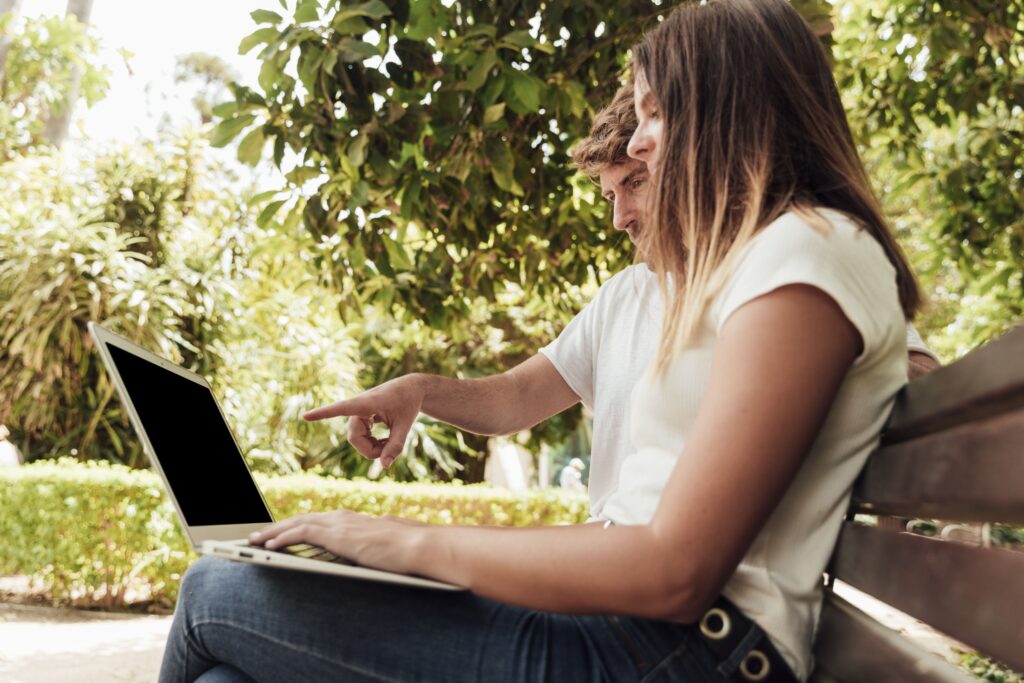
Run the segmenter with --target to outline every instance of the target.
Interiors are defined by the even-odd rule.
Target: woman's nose
[[[634,132],[627,146],[627,153],[629,157],[647,162],[650,158],[652,147],[652,140],[643,127],[638,127]]]

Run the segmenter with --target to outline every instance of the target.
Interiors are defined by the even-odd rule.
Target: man
[[[349,415],[349,442],[367,458],[379,458],[386,468],[401,454],[409,430],[420,412],[468,431],[486,435],[506,435],[527,429],[581,401],[593,409],[594,419],[589,492],[592,518],[599,518],[608,496],[614,491],[622,461],[631,450],[629,434],[629,406],[633,386],[643,376],[654,357],[661,328],[661,298],[655,274],[641,263],[623,270],[605,283],[588,306],[568,324],[558,338],[530,359],[504,373],[480,379],[459,380],[416,373],[397,378],[357,396],[307,413],[306,420]],[[572,151],[575,165],[600,183],[602,195],[613,205],[613,226],[635,243],[644,227],[648,173],[645,163],[629,158],[626,150],[636,124],[631,86],[619,90],[611,104],[597,114],[589,136]],[[908,325],[909,373],[912,379],[939,366],[912,326]],[[374,422],[384,422],[391,431],[381,440],[370,435]]]

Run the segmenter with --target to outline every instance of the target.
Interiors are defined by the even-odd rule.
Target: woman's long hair
[[[823,47],[801,16],[784,0],[710,0],[704,4],[687,4],[676,9],[634,49],[634,73],[639,83],[646,84],[664,121],[649,229],[644,231],[642,250],[666,293],[666,316],[655,368],[658,373],[694,337],[709,301],[728,276],[738,252],[761,229],[788,211],[798,211],[816,226],[826,225],[813,209],[824,206],[846,213],[879,241],[896,271],[900,302],[908,321],[921,304],[921,294],[911,269],[888,226],[859,157]]]

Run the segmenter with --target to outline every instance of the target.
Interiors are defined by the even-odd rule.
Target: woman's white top
[[[707,386],[717,337],[729,316],[743,305],[788,284],[812,285],[832,298],[861,335],[864,349],[846,376],[820,434],[777,508],[769,517],[722,593],[763,629],[801,680],[806,678],[811,668],[811,647],[822,603],[822,574],[835,544],[854,480],[878,441],[898,390],[907,382],[906,324],[898,297],[895,272],[877,240],[839,212],[822,210],[832,229],[817,229],[792,212],[763,228],[741,252],[727,283],[710,302],[699,335],[670,364],[666,372],[656,379],[649,373],[633,388],[630,433],[634,448],[621,464],[617,485],[603,507],[602,516],[617,524],[634,525],[650,522],[676,459],[687,456],[686,445]]]

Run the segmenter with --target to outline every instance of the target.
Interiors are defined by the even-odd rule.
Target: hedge
[[[58,603],[112,607],[148,602],[157,608],[172,608],[182,574],[196,556],[185,540],[159,478],[155,473],[99,462],[80,463],[68,458],[57,461],[45,461],[14,468],[0,468],[0,575],[31,574],[33,586]],[[345,508],[375,515],[394,515],[432,523],[526,526],[585,522],[588,508],[585,496],[556,490],[515,493],[482,485],[436,484],[404,484],[338,479],[306,474],[271,477],[256,474],[257,481],[276,519],[304,512]]]

